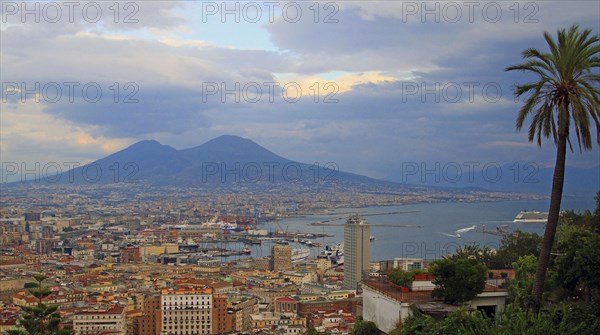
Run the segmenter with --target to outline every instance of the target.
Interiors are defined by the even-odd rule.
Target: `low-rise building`
[[[293,283],[300,286],[304,283],[311,283],[316,281],[316,273],[306,272],[287,271],[283,273],[283,277],[284,281],[292,282]]]
[[[141,261],[140,248],[138,247],[125,247],[120,250],[121,256],[121,262],[126,263],[135,262],[139,262]]]
[[[87,309],[76,312],[73,317],[73,329],[75,335],[87,335],[104,333],[108,333],[116,335],[127,335],[127,326],[125,308],[117,304],[105,307],[96,305],[92,308]]]
[[[354,314],[343,310],[334,310],[332,311],[326,311],[312,314],[309,321],[309,327],[315,328],[319,333],[340,334],[351,334],[354,326],[355,320]]]
[[[263,312],[261,313],[251,315],[252,325],[252,330],[255,332],[261,332],[272,334],[278,334],[295,335],[304,334],[306,330],[307,321],[306,317],[292,316],[288,316],[281,314],[270,312]]]
[[[259,306],[256,299],[243,296],[232,296],[228,301],[227,308],[227,312],[232,319],[232,323],[234,327],[233,331],[242,332],[247,332],[252,331],[252,322],[251,315],[259,313]]]
[[[397,324],[413,314],[411,305],[415,305],[427,313],[445,314],[457,308],[457,306],[449,305],[430,297],[434,286],[431,276],[423,275],[413,281],[412,289],[398,286],[386,280],[379,279],[366,281],[363,285],[363,318],[376,324],[381,331],[388,333],[395,328]],[[489,316],[503,311],[508,293],[506,289],[492,284],[488,282],[483,292],[467,303],[471,308],[485,311]]]
[[[18,328],[17,323],[20,316],[20,309],[14,308],[0,308],[0,334],[6,334],[10,330],[14,330]]]

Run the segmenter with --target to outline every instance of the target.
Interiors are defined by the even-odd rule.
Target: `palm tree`
[[[548,32],[544,32],[544,37],[550,49],[550,53],[543,53],[534,48],[527,49],[522,54],[525,63],[508,67],[506,71],[518,70],[536,74],[537,81],[517,86],[515,93],[517,97],[527,93],[528,97],[519,112],[516,122],[516,129],[521,130],[526,119],[532,117],[529,127],[528,138],[530,142],[536,141],[541,148],[543,138],[552,138],[557,147],[548,220],[543,239],[532,292],[535,303],[533,307],[537,312],[541,306],[543,287],[558,222],[564,181],[567,143],[573,152],[569,134],[571,130],[575,132],[579,149],[590,150],[592,146],[590,119],[595,123],[597,141],[600,145],[600,94],[597,85],[600,81],[600,75],[593,73],[594,69],[600,67],[600,48],[598,36],[593,35],[590,29],[580,30],[576,24],[567,29],[557,30],[558,43],[553,39]]]

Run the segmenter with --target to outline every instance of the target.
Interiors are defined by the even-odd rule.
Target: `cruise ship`
[[[546,212],[530,211],[523,211],[519,213],[518,213],[513,222],[518,223],[547,223],[548,217],[548,213]]]
[[[310,255],[310,250],[308,249],[293,249],[292,252],[292,263],[295,263],[303,261],[307,259]]]
[[[344,264],[344,247],[343,243],[342,243],[332,246],[325,246],[325,250],[320,253],[317,257],[318,258],[326,259],[330,261],[332,264],[336,265],[340,265]]]
[[[234,222],[228,223],[230,222],[219,221],[214,220],[202,223],[201,228],[210,229],[232,230],[234,230],[237,228],[237,224]]]

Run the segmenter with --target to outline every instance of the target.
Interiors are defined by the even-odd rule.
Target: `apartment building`
[[[211,287],[183,287],[175,289],[163,289],[161,292],[161,334],[168,335],[211,334],[212,328],[213,300]]]

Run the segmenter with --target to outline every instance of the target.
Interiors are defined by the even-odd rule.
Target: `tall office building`
[[[274,245],[271,249],[271,262],[270,266],[271,270],[276,271],[286,271],[292,269],[292,248],[287,245]]]
[[[370,265],[370,227],[365,220],[358,216],[351,216],[344,226],[344,250],[345,256],[343,289],[357,290],[357,284],[369,275]]]

